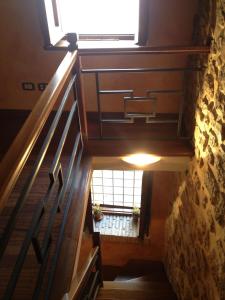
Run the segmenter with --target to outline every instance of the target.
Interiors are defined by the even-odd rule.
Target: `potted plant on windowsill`
[[[140,216],[140,209],[137,207],[133,207],[132,213],[133,215],[133,221],[136,222],[137,222]]]
[[[99,221],[102,220],[103,216],[102,210],[99,204],[95,204],[93,207],[93,214],[95,221]]]

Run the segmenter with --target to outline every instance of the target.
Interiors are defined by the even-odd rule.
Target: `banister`
[[[134,45],[127,47],[118,47],[117,43],[113,48],[112,44],[103,43],[101,42],[100,46],[96,46],[96,44],[91,44],[88,46],[87,42],[78,42],[78,48],[79,56],[112,55],[139,55],[143,54],[154,55],[174,55],[180,54],[184,55],[201,54],[209,54],[210,50],[210,46],[206,45],[207,46],[168,46],[154,47]]]
[[[85,265],[80,274],[74,277],[71,283],[70,291],[67,293],[68,297],[68,299],[72,300],[78,292],[82,286],[83,283],[86,277],[90,270],[93,266],[97,257],[98,251],[99,251],[99,247],[97,246],[91,250],[88,257],[86,265]]]
[[[68,52],[52,78],[46,89],[43,93],[21,129],[1,162],[0,167],[0,211],[3,209],[10,194],[13,189],[20,174],[34,146],[36,141],[40,134],[42,129],[44,126],[48,117],[54,106],[63,87],[66,82],[77,59],[77,51],[72,52]]]

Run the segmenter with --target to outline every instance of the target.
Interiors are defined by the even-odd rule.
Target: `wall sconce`
[[[141,153],[138,153],[130,155],[120,158],[124,161],[130,164],[132,164],[139,167],[143,167],[147,165],[155,163],[161,160],[161,157],[149,154]]]

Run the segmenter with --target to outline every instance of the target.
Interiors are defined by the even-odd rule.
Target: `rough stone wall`
[[[199,16],[200,29],[197,35],[203,37],[203,41],[207,41],[208,37],[212,36],[211,51],[206,60],[200,59],[200,63],[206,64],[207,68],[192,78],[191,95],[194,100],[195,111],[194,136],[195,156],[190,165],[188,172],[179,178],[180,184],[178,195],[171,208],[171,212],[166,225],[166,251],[165,264],[169,278],[179,299],[225,300],[225,0],[200,1],[201,19]],[[214,22],[209,23],[209,16],[214,16]]]

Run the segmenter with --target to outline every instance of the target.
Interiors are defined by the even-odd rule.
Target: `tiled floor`
[[[102,220],[98,222],[94,221],[94,230],[99,232],[103,235],[121,236],[124,237],[137,237],[139,233],[139,222],[134,222],[132,215],[126,216],[115,215],[109,214],[105,214]]]

